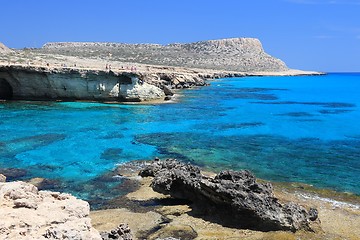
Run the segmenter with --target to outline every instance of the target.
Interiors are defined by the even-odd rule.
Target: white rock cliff
[[[139,84],[139,80],[136,74],[130,73],[117,73],[110,71],[89,70],[64,68],[60,69],[53,69],[42,67],[16,66],[0,66],[0,99],[7,99],[45,100],[78,100],[111,101],[145,101],[163,98],[165,95],[163,91],[155,86],[147,84]]]

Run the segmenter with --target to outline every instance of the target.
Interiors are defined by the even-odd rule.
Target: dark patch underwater
[[[339,191],[338,182],[343,182],[343,188],[360,194],[357,188],[360,177],[357,172],[360,167],[360,151],[360,140],[352,140],[325,141],[315,138],[290,139],[285,137],[268,135],[221,136],[211,135],[211,134],[200,136],[194,133],[160,133],[137,135],[136,140],[145,144],[150,144],[158,147],[160,152],[166,156],[173,157],[178,157],[182,160],[191,162],[201,166],[205,166],[211,170],[232,169],[236,170],[245,169],[249,169],[253,171],[261,178],[280,181],[307,182],[322,187],[330,187]],[[331,180],[327,177],[331,175]]]
[[[252,102],[250,103],[257,104],[265,104],[284,105],[310,105],[319,106],[327,108],[351,108],[356,107],[356,104],[351,103],[333,102],[310,102],[292,101],[271,101],[267,102],[269,101],[262,102],[264,101],[259,101],[257,102]]]

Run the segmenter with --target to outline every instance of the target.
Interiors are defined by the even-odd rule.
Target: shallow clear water
[[[106,174],[117,164],[133,160],[171,156],[209,168],[218,170],[226,168],[239,169],[246,168],[255,172],[257,176],[268,180],[305,182],[316,186],[360,194],[360,124],[360,74],[330,74],[325,76],[287,77],[259,77],[222,79],[211,82],[211,86],[184,91],[179,103],[156,105],[130,105],[72,102],[28,102],[20,101],[0,103],[0,171],[6,171],[11,176],[9,180],[42,177],[50,179],[46,188],[70,192],[84,199],[99,202],[122,194],[126,189],[121,179],[113,179]]]

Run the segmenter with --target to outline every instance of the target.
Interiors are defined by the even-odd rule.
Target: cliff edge
[[[181,89],[207,85],[206,79],[230,77],[255,76],[272,76],[311,75],[320,73],[288,69],[284,62],[269,55],[265,52],[259,40],[252,38],[233,38],[228,39],[203,41],[183,44],[177,43],[165,45],[155,44],[134,44],[87,42],[63,42],[47,43],[40,49],[28,48],[14,51],[0,45],[2,53],[0,57],[0,100],[64,100],[69,101],[78,100],[124,102],[162,101],[169,100],[174,93],[172,89]]]
[[[0,41],[0,54],[7,53],[9,53],[14,52],[12,50],[7,47],[2,43]]]

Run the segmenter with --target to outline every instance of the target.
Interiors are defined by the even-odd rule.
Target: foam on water
[[[314,195],[307,194],[301,193],[297,194],[297,195],[305,199],[310,199],[319,200],[319,201],[331,204],[334,208],[344,208],[344,207],[353,209],[358,210],[360,209],[360,205],[356,204],[353,204],[341,201],[334,200],[329,198],[325,198]]]
[[[43,177],[56,181],[56,189],[73,193],[85,199],[95,199],[99,201],[121,194],[118,184],[122,179],[105,177],[118,164],[133,160],[171,156],[216,170],[227,168],[238,169],[247,168],[255,172],[258,177],[279,181],[295,181],[309,183],[319,187],[323,187],[360,194],[360,175],[360,126],[357,121],[360,117],[360,74],[331,74],[324,76],[292,77],[261,77],[220,79],[212,82],[212,86],[183,91],[178,103],[155,105],[131,105],[73,102],[0,102],[0,168],[6,169],[13,168],[23,169],[27,172],[18,177],[15,173],[13,179],[26,179],[34,177]]]

